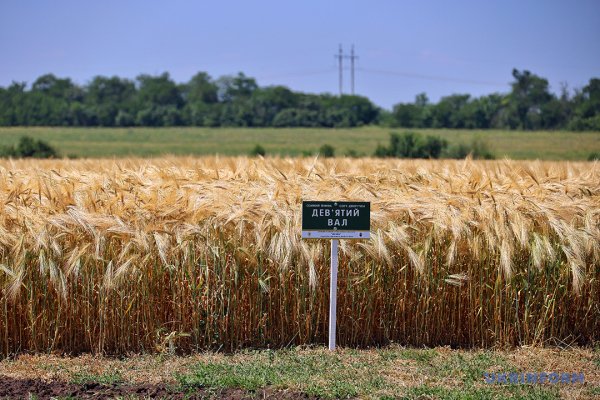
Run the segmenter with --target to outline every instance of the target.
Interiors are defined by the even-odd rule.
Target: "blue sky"
[[[455,93],[484,94],[509,91],[512,68],[527,69],[550,80],[552,90],[559,91],[562,81],[572,88],[581,87],[592,77],[600,77],[600,0],[555,1],[360,1],[179,1],[134,1],[0,0],[0,86],[7,86],[13,81],[33,82],[40,75],[50,72],[85,85],[95,74],[133,78],[141,73],[157,74],[168,71],[176,82],[185,82],[198,71],[205,71],[215,77],[240,71],[257,78],[259,85],[281,84],[300,91],[338,93],[338,77],[334,56],[341,42],[347,52],[354,43],[357,54],[356,93],[370,97],[378,105],[389,108],[395,103],[412,101],[417,93],[424,92],[435,102],[442,96]],[[345,70],[345,91],[350,92],[349,70]]]

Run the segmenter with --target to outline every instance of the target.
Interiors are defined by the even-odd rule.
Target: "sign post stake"
[[[337,297],[337,287],[338,265],[338,246],[339,240],[334,238],[331,242],[331,262],[330,269],[331,273],[330,278],[330,287],[329,322],[329,350],[335,350],[336,342],[336,319]]]

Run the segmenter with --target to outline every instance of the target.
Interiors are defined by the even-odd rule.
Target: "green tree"
[[[192,77],[188,83],[184,85],[181,91],[185,100],[188,104],[201,103],[212,104],[218,102],[218,89],[217,85],[207,73],[203,72],[199,72]]]
[[[164,73],[158,76],[141,75],[136,78],[139,86],[137,97],[138,110],[136,116],[136,124],[146,126],[162,126],[179,125],[182,120],[179,108],[183,105],[184,101],[178,86],[175,82],[171,80],[168,73]]]
[[[200,102],[196,102],[192,103],[187,103],[182,111],[182,118],[186,125],[199,126],[214,126],[219,124],[219,115],[218,104],[211,104]]]
[[[115,125],[121,127],[127,127],[134,126],[135,124],[135,120],[133,116],[129,113],[128,112],[123,110],[119,110],[115,118]]]
[[[259,89],[255,79],[251,78],[241,72],[236,76],[223,76],[218,79],[216,83],[218,90],[218,100],[225,102],[232,102],[238,100],[248,99],[256,89]]]
[[[393,120],[393,126],[409,128],[419,128],[430,127],[432,123],[431,106],[428,98],[425,93],[420,93],[415,98],[414,103],[400,103],[395,105],[392,112]]]
[[[406,104],[402,103],[394,106],[393,111],[394,122],[394,126],[402,127],[407,128],[414,128],[421,127],[421,110],[414,104]]]
[[[467,119],[464,125],[467,128],[479,129],[500,128],[499,124],[499,120],[502,107],[503,95],[495,93],[486,96],[482,96],[472,100],[467,106],[466,104],[465,115]]]
[[[589,82],[582,90],[582,101],[579,106],[578,113],[582,118],[588,118],[596,116],[600,113],[600,78],[592,78]]]
[[[96,76],[92,80],[87,86],[86,90],[85,103],[88,121],[88,125],[113,126],[122,126],[125,121],[123,112],[129,114],[133,111],[136,92],[135,86],[132,81],[114,76],[110,77]],[[122,115],[118,122],[117,115]]]
[[[433,127],[438,128],[465,128],[467,124],[466,120],[468,116],[465,111],[466,107],[469,103],[470,95],[466,94],[458,94],[454,95],[443,97],[441,99],[436,105],[432,107]]]
[[[596,78],[592,78],[589,82],[583,89],[574,96],[573,101],[573,116],[568,125],[570,129],[579,130],[600,130],[600,79]]]
[[[340,109],[345,111],[349,116],[350,126],[358,126],[370,124],[376,120],[378,116],[379,110],[368,98],[354,95],[345,95],[338,98],[337,104]]]
[[[553,96],[549,91],[549,85],[547,80],[531,73],[532,72],[526,70],[522,71],[513,68],[512,74],[515,80],[511,85],[512,90],[509,96],[509,103],[510,111],[514,117],[511,121],[512,128],[531,129],[538,129],[542,127],[542,110],[545,105],[552,100]]]
[[[67,78],[61,79],[52,74],[46,74],[39,77],[32,85],[31,91],[25,96],[25,100],[23,106],[26,120],[28,124],[35,125],[67,126],[73,124],[70,118],[70,104],[74,102],[80,102],[83,98],[83,90]]]
[[[68,78],[58,78],[52,74],[46,74],[39,77],[32,85],[31,91],[34,92],[42,93],[53,98],[68,101],[81,101],[83,98],[83,90],[77,86]]]
[[[1,88],[0,91],[0,125],[6,126],[23,125],[27,125],[28,123],[25,113],[25,105],[27,93],[26,92],[26,83],[22,82],[22,83],[13,82],[7,89]]]
[[[170,106],[179,107],[184,103],[178,86],[170,78],[169,74],[165,72],[159,76],[141,75],[136,78],[139,86],[138,93],[138,101],[143,107],[158,106]]]
[[[257,89],[253,92],[251,97],[248,101],[253,114],[253,126],[272,126],[275,118],[281,111],[296,108],[298,103],[296,94],[286,87],[280,86],[271,86]]]
[[[277,127],[315,127],[320,126],[319,118],[319,114],[317,111],[302,109],[288,108],[279,112],[273,119],[272,126]]]

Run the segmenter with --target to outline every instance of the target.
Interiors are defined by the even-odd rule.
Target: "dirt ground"
[[[94,383],[77,384],[54,380],[46,381],[39,379],[17,379],[0,376],[0,398],[19,399],[35,398],[41,400],[61,398],[88,399],[138,398],[181,399],[188,399],[193,400],[197,399],[214,398],[231,400],[254,399],[283,399],[287,400],[306,399],[311,398],[304,394],[292,391],[263,389],[251,393],[238,389],[230,389],[210,390],[198,389],[184,392],[163,384],[150,384],[128,385],[116,384],[106,385]]]
[[[238,389],[234,386],[192,387],[188,390],[178,384],[178,376],[190,374],[197,365],[220,365],[224,363],[236,365],[268,358],[265,354],[245,353],[224,354],[208,352],[185,356],[157,355],[130,355],[118,358],[85,354],[77,357],[42,354],[33,355],[25,354],[0,361],[0,399],[63,399],[86,398],[103,399],[110,398],[137,399],[141,398],[190,399],[210,398],[215,399],[304,399],[315,398],[304,392],[302,383],[293,383],[276,386],[262,386],[252,391]],[[477,350],[455,350],[445,347],[430,349],[414,349],[399,347],[365,350],[339,349],[333,354],[323,349],[299,349],[292,352],[294,358],[316,360],[331,358],[331,368],[324,368],[324,376],[317,376],[317,381],[331,379],[325,374],[333,368],[341,368],[333,372],[336,377],[345,379],[347,384],[354,384],[365,372],[365,368],[381,379],[394,398],[399,393],[413,393],[415,398],[421,398],[419,390],[447,390],[448,397],[466,388],[464,383],[470,380],[472,390],[489,389],[482,383],[481,371],[501,372],[513,368],[522,371],[564,371],[585,373],[585,385],[573,385],[557,387],[552,398],[579,399],[600,398],[600,353],[598,348],[524,348],[491,351]],[[378,387],[367,381],[355,394],[363,399]],[[511,388],[498,386],[497,399],[502,397],[502,390]],[[336,367],[336,359],[342,360],[345,367]]]

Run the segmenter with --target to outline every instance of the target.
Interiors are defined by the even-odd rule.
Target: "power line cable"
[[[330,74],[335,71],[335,68],[328,68],[330,69],[315,70],[293,71],[285,73],[269,75],[260,75],[255,78],[261,80],[268,79],[274,79],[292,77],[299,77],[319,75],[326,74]]]
[[[368,73],[383,75],[394,76],[398,76],[410,78],[448,82],[479,85],[490,86],[506,87],[508,83],[502,83],[490,81],[483,81],[466,79],[450,77],[428,75],[417,73],[401,71],[379,70],[377,69],[361,68],[359,66],[358,70]]]

